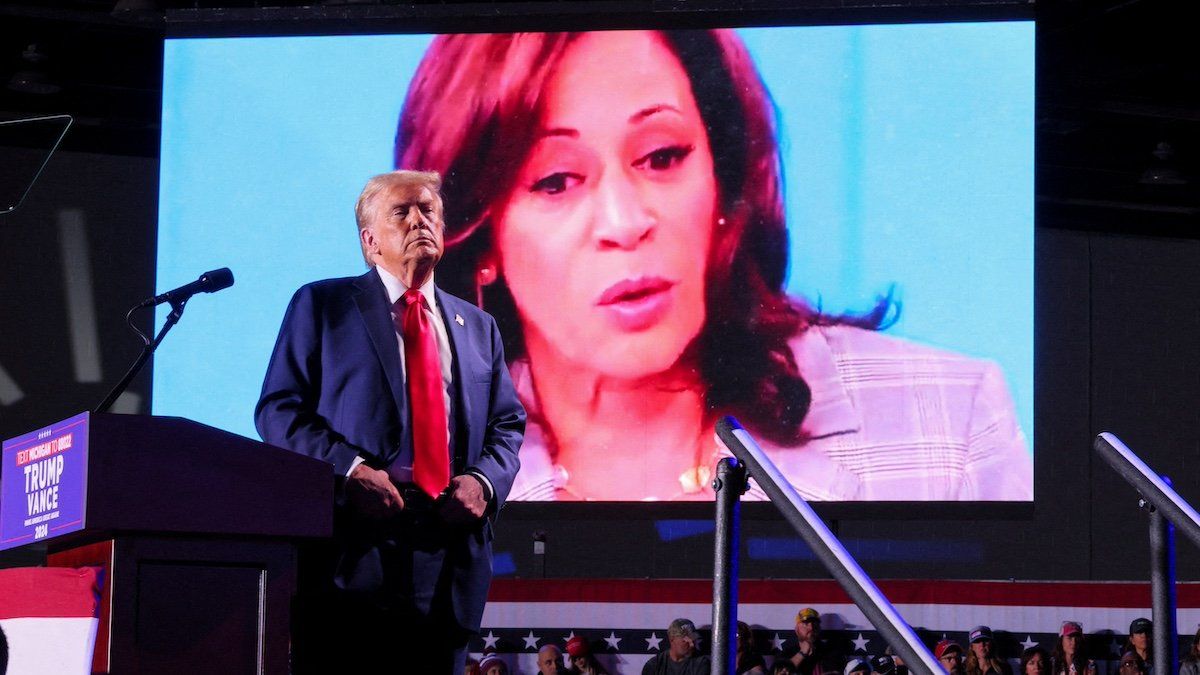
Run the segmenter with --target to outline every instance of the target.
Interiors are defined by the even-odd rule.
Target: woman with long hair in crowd
[[[1095,661],[1087,658],[1084,654],[1084,634],[1080,622],[1066,621],[1061,626],[1059,635],[1055,642],[1051,661],[1054,675],[1096,675],[1096,668]]]
[[[965,670],[966,675],[1012,675],[1012,669],[1008,662],[1000,658],[996,652],[992,631],[989,627],[980,625],[972,629],[969,635],[970,642],[966,657]]]
[[[765,675],[766,671],[765,659],[755,649],[753,632],[750,626],[741,620],[736,623],[736,652],[735,675]]]
[[[1200,675],[1200,629],[1198,629],[1187,652],[1180,658],[1180,675]]]
[[[1118,668],[1120,675],[1150,675],[1153,667],[1150,648],[1153,625],[1149,619],[1143,618],[1138,618],[1131,622],[1125,648],[1119,663]]]
[[[785,292],[788,238],[773,105],[746,48],[733,30],[440,35],[434,39],[411,82],[396,133],[395,166],[440,171],[444,181],[447,256],[438,269],[437,285],[461,297],[474,297],[499,322],[515,384],[529,415],[519,473],[509,500],[711,500],[711,471],[724,450],[713,438],[713,423],[722,415],[736,415],[803,496],[812,499],[974,500],[1031,498],[1031,460],[1003,374],[995,364],[879,334],[895,311],[889,297],[863,316],[829,316]]]

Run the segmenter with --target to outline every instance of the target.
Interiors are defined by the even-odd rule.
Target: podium
[[[329,464],[181,418],[86,413],[5,443],[3,487],[7,546],[24,543],[8,526],[17,508],[30,535],[46,543],[48,566],[100,566],[104,571],[100,624],[93,665],[96,673],[288,673],[290,603],[296,588],[297,544],[332,535],[334,479]],[[16,486],[26,491],[14,498]]]

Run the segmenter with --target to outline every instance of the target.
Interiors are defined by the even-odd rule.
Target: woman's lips
[[[624,280],[611,286],[602,293],[597,304],[608,317],[622,330],[633,332],[646,329],[657,323],[669,309],[673,300],[672,289],[676,283],[657,277],[644,277],[636,279]]]

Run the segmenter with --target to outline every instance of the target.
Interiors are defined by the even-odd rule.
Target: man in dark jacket
[[[642,669],[642,675],[706,675],[711,671],[709,656],[699,655],[697,651],[699,636],[692,621],[680,618],[672,622],[668,629],[668,647],[647,662]]]
[[[815,608],[807,607],[800,610],[796,616],[795,629],[797,644],[796,649],[785,652],[783,657],[789,659],[800,675],[839,675],[845,662],[839,650],[832,644],[822,638],[820,614]]]

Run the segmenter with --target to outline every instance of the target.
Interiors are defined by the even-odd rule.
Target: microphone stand
[[[122,378],[99,405],[92,411],[96,413],[103,413],[107,411],[141,370],[170,330],[180,319],[187,303],[187,298],[177,301],[171,301],[172,310],[168,315],[163,326],[153,340],[149,339],[128,321],[132,312],[142,307],[140,303],[127,312],[126,321],[144,341],[144,346],[139,356]]]

